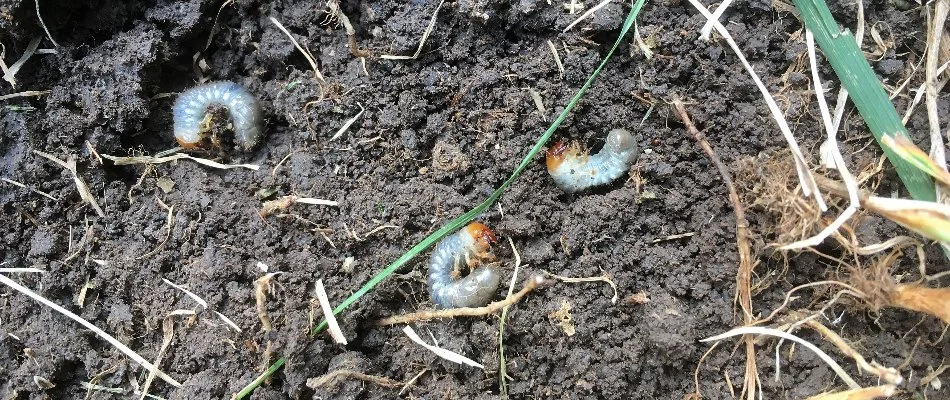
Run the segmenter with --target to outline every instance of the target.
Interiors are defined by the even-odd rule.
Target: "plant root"
[[[505,307],[515,304],[530,292],[546,283],[545,279],[539,276],[534,276],[528,280],[520,291],[510,296],[503,300],[494,302],[482,307],[469,307],[430,311],[422,311],[389,317],[378,320],[374,323],[379,326],[402,324],[419,321],[425,321],[434,319],[477,316],[493,314],[501,310]]]

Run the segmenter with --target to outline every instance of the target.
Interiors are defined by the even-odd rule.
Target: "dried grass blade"
[[[0,275],[0,282],[32,298],[38,302],[64,315],[77,322],[98,335],[134,361],[150,371],[154,371],[156,375],[168,383],[176,387],[181,387],[181,383],[158,369],[158,368],[121,342],[115,338],[84,319],[23,286],[3,275]]]
[[[328,330],[335,343],[346,345],[347,341],[332,311],[332,306],[331,306],[323,284],[322,279],[318,279],[315,286],[315,292],[322,311],[328,323]]]
[[[425,343],[416,333],[411,327],[407,325],[403,328],[403,332],[413,341],[431,351],[441,358],[456,363],[463,364],[482,369],[484,369],[483,365],[460,354],[435,346]]]
[[[749,334],[766,335],[773,336],[796,342],[804,346],[815,353],[821,359],[847,384],[853,389],[857,389],[861,388],[844,370],[841,366],[828,355],[815,345],[796,336],[780,330],[763,327],[755,327],[749,326],[737,328],[716,336],[700,340],[702,342],[718,341],[729,337]]]
[[[818,188],[814,178],[791,130],[784,115],[771,94],[747,60],[739,47],[726,28],[714,18],[712,14],[697,0],[689,0],[694,7],[710,21],[714,21],[714,27],[730,46],[754,81],[785,139],[792,153],[802,192],[805,197],[814,195],[817,203],[822,211],[826,211],[827,207]]]

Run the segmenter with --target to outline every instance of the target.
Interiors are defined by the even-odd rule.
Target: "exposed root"
[[[384,318],[376,321],[375,324],[381,326],[407,323],[434,319],[477,316],[493,314],[519,301],[526,295],[546,282],[545,279],[539,276],[534,276],[528,280],[520,291],[510,296],[503,300],[494,302],[482,307],[472,307],[430,311],[422,311],[395,316]]]
[[[498,336],[499,350],[498,354],[499,360],[499,389],[503,397],[508,395],[507,388],[506,375],[507,364],[505,355],[504,338],[505,324],[507,316],[508,306],[502,308],[502,311],[499,322],[499,332]],[[515,286],[521,267],[521,258],[520,253],[515,246],[512,237],[507,238],[515,259],[515,263],[507,294],[507,298],[513,295]]]
[[[792,298],[792,294],[802,289],[825,285],[837,285],[848,289],[843,291],[858,298],[866,298],[867,296],[859,290],[845,283],[837,281],[820,281],[806,284],[800,285],[788,291],[782,304],[777,308],[767,317],[765,319],[761,319],[756,322],[759,324],[763,324],[768,322],[775,318],[778,313],[785,309],[791,301],[797,299],[797,297]]]
[[[37,16],[38,21],[45,32],[47,37],[50,41],[55,47],[59,47],[59,45],[52,37],[49,30],[46,25],[43,19],[40,11],[40,7],[39,0],[35,0],[35,9]]]
[[[549,277],[563,282],[570,283],[599,282],[604,282],[611,286],[613,290],[613,296],[611,299],[612,304],[616,304],[619,296],[616,284],[607,275],[596,277],[586,277],[576,278],[566,277],[551,273],[547,271],[542,272]]]
[[[781,151],[772,155],[761,157],[744,159],[737,162],[736,171],[737,181],[745,183],[741,190],[743,204],[748,204],[750,209],[759,211],[769,216],[771,221],[757,230],[766,241],[773,242],[769,246],[779,247],[811,237],[821,231],[832,221],[822,218],[823,213],[814,202],[802,197],[798,180],[795,176],[790,152]],[[833,209],[843,209],[843,204],[834,198],[828,198],[829,206]],[[832,238],[836,239],[840,243],[847,241],[838,234],[832,234]],[[860,212],[849,221],[856,223],[864,214]]]
[[[192,156],[182,153],[166,156],[153,156],[121,157],[106,155],[102,155],[102,157],[113,161],[115,165],[157,164],[169,162],[184,159],[190,160],[209,167],[220,169],[226,169],[243,168],[255,171],[259,169],[259,165],[251,164],[223,164],[207,159]]]
[[[339,205],[338,202],[329,200],[304,197],[300,197],[295,195],[287,195],[276,199],[264,202],[261,207],[259,214],[263,219],[279,211],[284,211],[294,204],[299,203],[317,205],[331,206],[335,207]]]
[[[924,377],[919,381],[921,386],[927,385],[948,369],[950,365],[941,365],[935,370]]]
[[[699,340],[703,342],[718,341],[732,336],[752,334],[773,336],[787,340],[793,341],[805,347],[813,352],[835,372],[850,388],[855,389],[861,388],[840,365],[826,353],[813,344],[803,339],[778,329],[761,327],[746,326],[737,328],[722,334],[710,338]],[[746,339],[747,344],[754,341]],[[745,388],[751,392],[754,388]],[[751,336],[746,337],[751,339]]]
[[[899,372],[893,368],[885,367],[875,362],[867,362],[865,358],[848,344],[839,335],[816,320],[812,319],[805,322],[805,325],[815,330],[821,334],[823,338],[835,345],[845,355],[854,359],[859,368],[880,378],[881,380],[890,384],[898,385],[902,383],[903,379]]]
[[[361,59],[372,56],[371,52],[364,49],[360,49],[357,42],[355,30],[349,19],[342,10],[339,5],[339,0],[333,0],[328,3],[328,8],[329,6],[331,14],[336,16],[344,27],[348,37],[348,44],[352,55]]]
[[[15,75],[26,62],[31,58],[38,48],[41,38],[36,36],[28,45],[21,57],[15,62],[8,67],[4,63],[0,62],[0,69],[2,69],[3,74],[2,79],[10,83],[11,87],[16,88],[16,82]]]
[[[135,258],[135,260],[140,260],[151,257],[164,249],[171,235],[175,220],[174,205],[169,206],[156,197],[156,200],[160,206],[164,208],[167,212],[165,224],[166,232],[164,239],[151,251],[141,256]]]
[[[334,386],[344,379],[355,379],[359,380],[380,386],[390,388],[402,387],[403,383],[393,380],[389,378],[365,374],[357,371],[345,369],[338,369],[316,378],[309,378],[306,382],[306,386],[312,389]]]
[[[743,325],[750,325],[754,323],[751,298],[751,278],[754,266],[752,261],[748,227],[743,207],[728,169],[719,158],[703,135],[693,124],[681,100],[677,99],[673,101],[674,109],[692,137],[701,147],[720,174],[729,192],[729,198],[736,216],[736,237],[739,261],[737,276],[737,289],[736,296],[743,313]],[[746,367],[743,391],[747,394],[747,398],[751,399],[759,382],[755,356],[754,339],[748,335],[745,339],[746,347]]]
[[[268,292],[271,291],[272,285],[271,279],[281,272],[272,272],[274,273],[269,273],[254,281],[255,285],[255,290],[256,308],[258,316],[262,324],[262,330],[266,333],[271,331],[272,327],[271,320],[267,312],[266,301]]]

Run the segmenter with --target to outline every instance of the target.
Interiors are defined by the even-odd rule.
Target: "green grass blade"
[[[268,369],[249,384],[238,393],[232,397],[232,399],[239,400],[249,395],[269,377],[275,373],[279,369],[285,364],[285,358],[280,358],[271,365]]]
[[[439,240],[451,233],[456,231],[482,213],[495,202],[533,160],[589,88],[613,54],[628,32],[643,5],[646,0],[637,0],[631,9],[614,44],[597,68],[593,71],[584,84],[573,97],[568,104],[534,145],[511,175],[486,199],[469,211],[444,226],[424,239],[378,273],[369,281],[333,309],[334,315],[338,314],[371,290],[398,269]],[[326,328],[325,318],[319,325],[312,329],[311,334],[315,334]]]
[[[574,107],[586,92],[612,56],[631,28],[646,0],[636,0],[628,15],[614,44],[601,62],[551,125],[538,140],[511,175],[486,199],[471,210],[450,222],[418,243],[392,263],[378,273],[359,289],[334,308],[333,313],[337,315],[372,289],[390,275],[443,237],[459,229],[490,207],[517,178],[541,150]],[[252,393],[262,382],[277,371],[285,362],[285,358],[280,358],[263,373],[234,397],[235,400],[240,400]],[[326,328],[326,319],[311,330],[311,335],[317,334]]]
[[[847,30],[841,31],[824,0],[795,0],[795,4],[799,10],[807,28],[812,31],[818,43],[842,84],[848,91],[851,98],[890,162],[894,165],[896,172],[913,198],[918,200],[935,201],[936,197],[934,183],[927,174],[902,158],[891,149],[881,144],[882,138],[886,135],[907,136],[907,131],[879,81],[859,48],[853,35]]]

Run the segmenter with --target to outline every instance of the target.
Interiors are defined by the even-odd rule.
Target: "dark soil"
[[[253,398],[392,398],[399,391],[352,379],[314,390],[305,381],[342,368],[403,382],[426,370],[400,398],[499,398],[498,317],[458,319],[413,324],[422,337],[485,364],[484,371],[452,364],[409,341],[397,327],[372,327],[376,318],[432,307],[425,289],[425,256],[411,262],[339,316],[348,346],[335,345],[326,334],[310,337],[314,282],[322,278],[332,304],[340,302],[415,243],[486,198],[507,176],[606,53],[630,7],[625,1],[612,3],[567,33],[560,33],[574,18],[559,1],[447,1],[420,58],[406,62],[366,58],[365,68],[349,51],[345,30],[327,18],[325,1],[236,1],[223,9],[209,47],[205,49],[221,1],[41,0],[38,6],[51,35],[60,45],[54,54],[35,54],[17,74],[17,89],[0,81],[0,95],[26,90],[50,90],[47,96],[10,99],[0,103],[0,176],[56,196],[58,202],[11,184],[0,182],[0,260],[4,267],[40,267],[48,273],[7,275],[116,336],[151,361],[162,344],[162,320],[175,309],[199,309],[196,319],[180,318],[161,368],[185,384],[176,389],[157,379],[149,393],[175,399],[225,398],[247,386],[278,355],[288,362]],[[622,127],[639,132],[643,154],[635,167],[643,181],[629,180],[571,196],[554,187],[539,157],[489,212],[479,217],[502,237],[496,252],[509,279],[514,258],[505,238],[512,238],[526,266],[522,276],[545,270],[565,276],[610,276],[618,285],[621,301],[612,305],[610,287],[604,283],[558,284],[533,293],[509,311],[503,339],[512,398],[680,398],[695,391],[693,373],[708,344],[697,342],[742,323],[734,301],[737,262],[734,215],[720,177],[664,102],[679,96],[688,100],[691,115],[726,163],[787,147],[754,85],[724,41],[696,41],[703,19],[684,1],[648,1],[639,21],[640,33],[656,54],[647,60],[630,37],[555,136],[599,147],[610,128]],[[145,378],[143,369],[76,323],[21,294],[0,288],[0,398],[71,398],[86,396],[85,383],[101,373],[98,385],[120,389],[129,397]],[[231,160],[261,164],[261,170],[216,170],[187,161],[154,166],[117,166],[94,155],[154,154],[174,146],[170,109],[176,95],[201,79],[238,81],[261,99],[267,121],[265,142],[254,151]],[[816,154],[822,136],[811,89],[800,21],[755,0],[736,2],[723,19],[788,114],[806,152]],[[823,319],[871,360],[903,369],[903,398],[948,396],[919,381],[950,354],[940,321],[895,309],[872,313],[838,304]],[[345,1],[341,8],[355,25],[358,44],[373,54],[412,54],[437,1]],[[889,47],[871,61],[886,84],[896,86],[924,53],[925,20],[920,9],[901,10],[887,1],[866,3],[868,27],[874,26]],[[774,379],[774,341],[762,342],[758,360],[765,398],[799,398],[844,386],[824,363],[802,347],[782,347],[780,380]],[[792,257],[788,266],[764,250],[756,271],[755,311],[767,316],[791,287],[833,276],[836,265],[809,252]],[[9,66],[35,37],[44,37],[40,49],[53,47],[38,22],[33,1],[0,0],[0,40]],[[740,390],[745,356],[728,342],[710,354],[698,372],[705,398],[730,398]],[[879,155],[857,113],[851,112],[842,139],[850,160],[873,160]],[[289,194],[336,200],[340,207],[296,205],[287,210],[296,217],[258,216],[261,201]],[[280,272],[266,306],[275,330],[263,334],[255,306],[254,281],[263,275],[259,261]],[[32,150],[78,159],[78,170],[106,214],[101,217],[79,197],[71,175]],[[328,82],[321,86],[303,57],[267,17],[277,18],[312,52]],[[244,329],[238,334],[162,279],[186,286]],[[864,243],[876,243],[905,231],[872,218],[861,232]],[[840,23],[854,26],[855,4],[835,1],[831,6]],[[569,337],[551,314],[568,303],[576,333]],[[919,140],[927,136],[926,116],[922,106],[908,126]],[[339,140],[327,141],[361,106],[366,110]],[[916,280],[916,260],[909,254],[895,270]],[[860,376],[849,359],[840,362],[862,385],[876,384],[874,377]],[[811,331],[799,332],[838,358],[838,352]],[[566,72],[560,75],[546,41],[556,44]],[[540,114],[527,88],[540,92],[548,112]],[[751,212],[753,231],[768,225],[767,215]],[[642,291],[651,301],[632,305],[622,300]],[[888,194],[899,187],[890,174],[878,191]],[[928,259],[937,272],[943,259],[931,247]],[[33,376],[47,379],[56,386],[40,390]],[[910,100],[906,92],[895,100],[901,113]],[[938,107],[948,116],[946,92]],[[83,306],[75,304],[87,282]],[[865,51],[879,49],[868,37]]]

